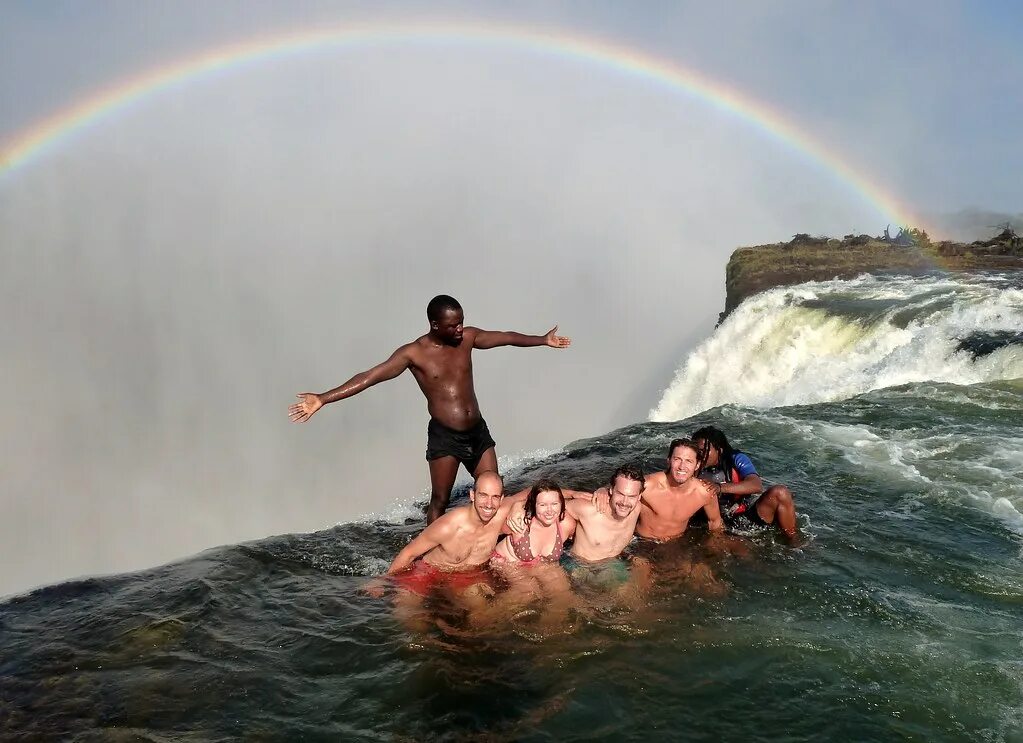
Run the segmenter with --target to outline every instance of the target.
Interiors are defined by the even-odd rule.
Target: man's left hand
[[[548,347],[560,349],[567,348],[571,343],[570,338],[556,335],[559,326],[555,325],[545,336],[545,342]]]

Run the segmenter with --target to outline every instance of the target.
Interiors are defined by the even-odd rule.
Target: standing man
[[[378,383],[392,379],[410,368],[426,399],[430,416],[426,457],[429,463],[432,490],[426,523],[431,523],[445,512],[460,462],[474,477],[483,472],[498,470],[494,441],[481,414],[474,389],[471,354],[473,349],[487,349],[502,346],[567,348],[571,342],[569,338],[556,335],[557,325],[544,335],[526,335],[515,332],[488,331],[463,325],[464,317],[461,305],[450,295],[438,295],[428,303],[427,312],[430,329],[428,333],[397,349],[387,360],[367,371],[357,374],[340,386],[322,394],[302,393],[296,395],[301,401],[290,406],[289,415],[293,422],[305,422],[324,405],[350,397]]]

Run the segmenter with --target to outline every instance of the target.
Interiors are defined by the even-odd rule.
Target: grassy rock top
[[[1023,238],[1006,228],[1002,233],[990,240],[965,243],[947,241],[932,243],[925,233],[916,230],[901,232],[897,238],[862,235],[848,235],[842,239],[797,234],[788,242],[740,248],[734,251],[726,267],[726,304],[721,320],[748,297],[771,288],[815,281],[852,278],[865,273],[888,273],[921,274],[937,271],[963,271],[1023,269]]]

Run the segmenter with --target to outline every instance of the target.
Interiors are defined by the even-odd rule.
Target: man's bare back
[[[299,401],[288,408],[292,422],[305,422],[324,405],[351,397],[374,385],[395,378],[409,368],[426,398],[431,419],[428,434],[427,456],[431,478],[431,503],[426,516],[430,524],[445,511],[460,463],[474,476],[486,471],[497,471],[498,467],[494,441],[482,417],[474,388],[471,354],[474,349],[488,349],[502,346],[567,348],[572,341],[556,334],[557,325],[544,335],[525,335],[517,332],[489,331],[463,325],[464,317],[461,306],[450,296],[440,295],[431,300],[427,311],[431,331],[412,342],[399,347],[387,360],[367,371],[357,374],[341,385],[324,393],[299,393]]]

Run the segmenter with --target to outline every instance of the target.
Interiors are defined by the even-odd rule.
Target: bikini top
[[[518,540],[512,534],[510,537],[512,550],[516,557],[521,561],[525,563],[540,561],[547,562],[558,562],[562,556],[563,550],[563,540],[560,525],[560,520],[555,521],[556,531],[556,538],[554,546],[550,554],[545,556],[536,557],[532,553],[529,540],[530,530],[528,527]]]

